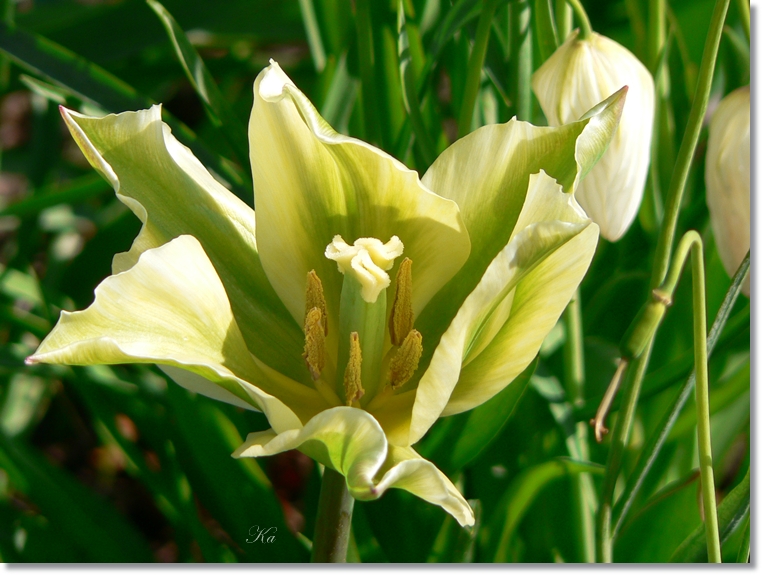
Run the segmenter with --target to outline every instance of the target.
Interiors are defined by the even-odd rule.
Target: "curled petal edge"
[[[467,502],[448,478],[430,462],[420,457],[413,449],[390,446],[380,425],[369,413],[352,407],[340,406],[322,412],[314,417],[301,429],[293,429],[280,433],[270,430],[249,434],[243,444],[233,453],[234,457],[258,457],[271,455],[293,449],[298,449],[312,458],[344,475],[350,495],[359,500],[376,500],[389,488],[404,489],[428,502],[439,506],[449,513],[463,526],[474,525],[474,514]]]

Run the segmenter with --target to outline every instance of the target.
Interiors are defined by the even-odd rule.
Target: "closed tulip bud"
[[[610,241],[616,241],[627,231],[638,211],[648,170],[654,109],[654,86],[652,77],[643,64],[628,50],[612,40],[595,33],[588,39],[579,39],[576,31],[533,75],[532,86],[550,126],[557,126],[577,120],[594,106],[624,86],[629,88],[619,126],[606,152],[576,189],[576,198],[589,215],[600,227],[601,235]]]
[[[733,276],[750,247],[750,87],[745,86],[729,94],[720,102],[711,119],[705,169],[706,189],[706,198],[718,252],[725,268],[729,275]],[[750,281],[748,275],[742,287],[743,293],[748,297],[750,293]]]

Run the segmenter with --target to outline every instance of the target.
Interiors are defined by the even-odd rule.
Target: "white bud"
[[[654,84],[651,75],[643,64],[627,49],[615,42],[596,33],[586,40],[579,39],[576,31],[533,75],[532,86],[550,126],[558,126],[578,120],[591,108],[623,87],[629,86],[619,126],[607,150],[599,161],[585,177],[576,190],[576,198],[594,222],[600,226],[601,235],[610,241],[616,241],[626,232],[637,214],[642,199],[650,158],[650,149],[654,111]]]
[[[738,89],[726,96],[720,103],[713,114],[709,127],[709,137],[705,163],[706,198],[717,248],[724,266],[729,275],[733,276],[750,247],[750,90],[748,86]],[[748,276],[741,289],[748,298],[750,292],[750,280]]]

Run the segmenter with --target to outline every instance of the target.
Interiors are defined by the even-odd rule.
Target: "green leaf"
[[[226,138],[239,161],[245,162],[248,157],[248,147],[246,130],[243,124],[233,111],[229,104],[215,82],[205,64],[181,28],[167,10],[156,0],[146,0],[162,22],[171,40],[177,56],[184,69],[188,79],[203,103],[208,116],[214,126],[218,128]]]
[[[732,490],[718,506],[718,516],[721,542],[725,542],[728,538],[743,521],[750,509],[750,468],[741,483]],[[707,561],[705,526],[703,521],[678,548],[672,556],[669,562],[682,563],[695,563]]]
[[[464,427],[452,449],[448,469],[458,470],[472,463],[498,436],[515,411],[539,362],[538,357],[515,379],[504,389],[492,398],[469,413]]]
[[[541,491],[553,481],[570,474],[576,474],[586,472],[601,475],[604,470],[603,466],[587,462],[583,462],[565,458],[557,458],[526,469],[515,477],[499,502],[490,525],[490,531],[493,537],[500,535],[495,539],[491,540],[494,556],[492,560],[496,562],[503,562],[507,560],[513,537],[523,517]]]
[[[109,112],[118,112],[149,108],[154,102],[142,96],[133,88],[104,69],[52,41],[16,26],[12,27],[0,22],[0,52],[4,53],[23,68],[43,77],[66,89],[79,98]],[[206,147],[187,126],[164,111],[164,117],[176,136],[189,145],[203,163],[231,182],[234,192],[251,205],[250,189],[242,172]]]
[[[58,526],[58,531],[65,532],[76,546],[84,562],[149,562],[153,560],[153,555],[146,541],[112,506],[94,495],[66,472],[52,465],[39,455],[19,442],[12,442],[5,434],[0,434],[0,467],[6,471],[12,484],[29,498],[51,522]]]

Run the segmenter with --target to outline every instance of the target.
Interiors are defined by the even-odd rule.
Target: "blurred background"
[[[435,156],[456,139],[469,57],[483,4],[476,0],[225,0],[164,0],[167,16],[142,0],[0,0],[0,559],[4,562],[271,562],[308,560],[320,483],[319,467],[297,451],[257,461],[229,457],[248,432],[269,428],[263,416],[189,394],[149,366],[26,367],[24,363],[64,310],[82,309],[92,302],[94,287],[109,275],[112,255],[128,249],[141,224],[90,167],[62,124],[59,104],[94,115],[145,108],[160,101],[172,130],[235,194],[254,206],[245,130],[255,76],[273,57],[338,131],[368,140],[423,173]],[[657,77],[658,119],[646,196],[636,223],[615,245],[602,240],[581,291],[586,377],[585,396],[573,405],[564,393],[564,320],[550,333],[536,362],[504,392],[476,411],[440,420],[418,447],[456,482],[478,512],[474,530],[462,530],[442,510],[394,489],[375,502],[356,503],[349,559],[357,561],[464,561],[573,562],[588,557],[575,518],[574,477],[585,471],[598,492],[610,442],[590,443],[589,465],[572,462],[569,442],[575,423],[590,420],[614,371],[619,341],[646,297],[666,189],[688,117],[714,1],[671,0],[658,30],[651,3],[634,0],[583,1],[594,30],[628,47]],[[624,517],[614,547],[615,561],[667,561],[702,522],[696,450],[696,418],[693,398],[667,430],[667,439]],[[558,10],[555,1],[499,0],[492,24],[471,128],[517,117],[542,125],[546,122],[529,86],[531,76],[556,45],[538,32],[536,15],[541,7]],[[740,296],[709,360],[714,464],[719,502],[741,483],[750,465],[750,300]],[[626,489],[627,479],[693,367],[690,275],[687,270],[657,338],[616,493]],[[705,201],[703,132],[688,182],[677,234],[696,228],[705,240],[708,316],[710,326],[731,283],[717,255]],[[725,94],[749,82],[749,43],[743,31],[741,3],[733,1],[726,21],[709,112]],[[735,503],[725,524],[723,558],[735,562],[748,530],[748,487],[745,504]],[[255,540],[254,526],[278,529],[273,544]]]

